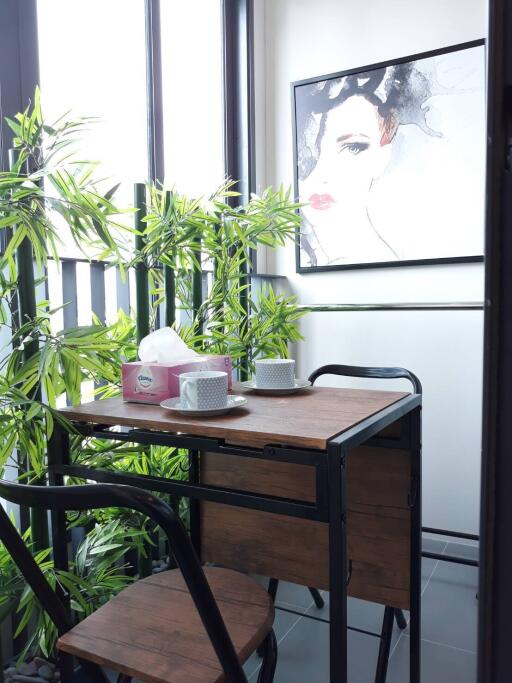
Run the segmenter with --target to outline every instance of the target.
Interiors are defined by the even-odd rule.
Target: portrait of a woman
[[[475,221],[475,216],[483,207],[483,187],[485,131],[484,59],[481,46],[349,74],[294,84],[296,143],[296,193],[301,206],[300,268],[343,266],[463,257],[478,257],[482,252],[481,222]],[[472,206],[467,210],[468,193],[474,188]]]

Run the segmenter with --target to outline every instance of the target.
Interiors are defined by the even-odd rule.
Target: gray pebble
[[[55,664],[44,659],[36,656],[33,661],[36,665],[38,669],[43,666],[48,666],[53,672],[55,669]]]
[[[40,666],[38,670],[38,672],[39,676],[47,680],[51,680],[53,677],[53,670],[46,664],[47,665]]]
[[[20,665],[18,669],[17,673],[26,676],[33,676],[37,674],[37,667],[34,661],[29,662],[25,662]]]
[[[9,676],[10,676],[16,673],[16,668],[14,667],[8,667],[8,668],[4,670],[4,675]]]
[[[38,676],[29,676],[17,673],[11,679],[16,683],[47,683],[47,680]]]

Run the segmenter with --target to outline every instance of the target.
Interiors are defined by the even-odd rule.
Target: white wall
[[[424,384],[424,524],[473,532],[478,530],[483,316],[482,312],[392,312],[312,313],[301,323],[306,340],[295,351],[301,376],[306,376],[313,368],[328,362],[367,365],[402,365],[416,372]],[[485,0],[430,0],[424,3],[400,0],[258,0],[256,7],[256,90],[257,102],[258,186],[292,184],[293,174],[290,96],[291,81],[374,63],[484,37],[486,33],[487,9]],[[267,257],[267,271],[287,275],[289,289],[298,296],[300,303],[428,302],[483,301],[483,268],[481,264],[375,269],[304,275],[296,275],[293,247]]]

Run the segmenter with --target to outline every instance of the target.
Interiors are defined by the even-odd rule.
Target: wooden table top
[[[278,445],[325,450],[329,440],[407,396],[407,393],[343,388],[315,387],[307,391],[293,395],[272,397],[257,395],[236,385],[233,392],[246,395],[248,404],[225,415],[207,418],[189,417],[175,414],[159,406],[125,402],[119,397],[96,401],[72,407],[63,408],[60,412],[70,420],[78,422],[125,426],[221,439],[226,443],[261,448],[267,445]]]

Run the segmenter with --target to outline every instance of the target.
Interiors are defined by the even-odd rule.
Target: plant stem
[[[201,237],[199,233],[195,239],[193,249],[197,263],[194,264],[192,275],[192,291],[193,313],[193,317],[197,324],[197,333],[201,335],[203,328],[203,321],[198,319],[196,320],[202,304],[202,279],[201,256]]]
[[[149,544],[145,544],[145,549],[146,553],[145,555],[141,552],[139,552],[138,557],[138,564],[139,574],[140,578],[144,578],[150,576],[152,573],[152,564],[151,547]]]
[[[170,327],[174,325],[176,318],[176,291],[175,274],[174,270],[171,266],[165,265],[164,270],[165,305],[165,324]],[[171,193],[167,191],[166,196],[166,203],[169,205]]]
[[[175,298],[176,294],[175,279],[175,274],[173,269],[169,266],[165,264],[164,269],[165,301],[166,301],[165,312],[165,324],[170,327],[174,325],[176,318],[176,309]]]
[[[29,238],[25,237],[16,250],[17,278],[17,285],[20,326],[37,318],[34,270],[33,248]],[[31,521],[32,541],[35,550],[41,550],[48,547],[49,543],[47,516],[44,510],[33,508],[31,512]],[[34,335],[30,342],[25,343],[23,354],[26,363],[39,352],[39,339]],[[38,382],[30,393],[30,398],[40,401],[42,396],[41,386]],[[25,454],[18,454],[20,469],[26,469],[27,459]],[[16,160],[16,150],[10,149],[9,154],[11,168],[15,168]],[[41,485],[46,485],[46,479],[44,475],[31,483]],[[28,175],[28,170],[25,166],[24,173]]]
[[[148,269],[143,257],[135,266],[136,296],[137,316],[136,314],[137,336],[137,342],[140,343],[141,339],[149,334],[150,328],[149,284]],[[146,188],[144,183],[135,183],[134,192],[134,205],[137,210],[135,217],[135,229],[144,234],[145,226],[143,219],[146,214]],[[135,246],[137,251],[141,256],[145,243],[145,239],[143,234],[137,234],[135,238]]]
[[[146,186],[142,183],[135,183],[134,190],[134,205],[137,210],[135,217],[135,228],[140,234],[136,234],[135,243],[135,248],[141,258],[137,263],[135,267],[136,295],[136,303],[137,309],[136,316],[137,344],[150,333],[149,277],[147,264],[142,252],[146,241],[144,236],[145,228],[144,218],[147,212],[146,193]],[[149,544],[145,544],[145,556],[142,552],[138,552],[138,569],[140,577],[146,577],[151,575],[152,571],[151,549]]]
[[[243,288],[240,294],[240,302],[243,312],[240,328],[241,328],[240,333],[241,339],[245,336],[249,322],[249,294],[247,286],[249,279],[247,273],[247,254],[245,259],[240,262],[240,284]],[[240,381],[245,381],[249,379],[249,358],[246,356],[241,358],[239,369]]]

